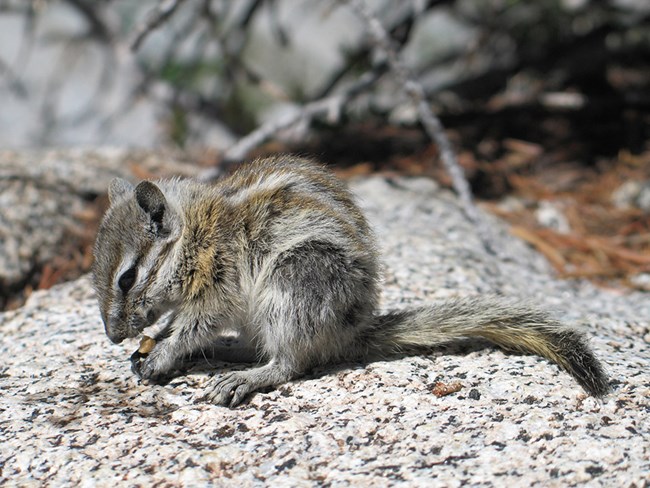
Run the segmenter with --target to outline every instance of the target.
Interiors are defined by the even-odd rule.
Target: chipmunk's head
[[[109,188],[110,207],[104,217],[99,229],[94,249],[93,279],[106,332],[111,341],[118,343],[126,338],[135,337],[146,327],[152,324],[176,303],[173,271],[169,265],[175,243],[181,235],[182,222],[179,216],[170,205],[160,188],[152,182],[143,181],[135,187],[124,179],[114,179]]]

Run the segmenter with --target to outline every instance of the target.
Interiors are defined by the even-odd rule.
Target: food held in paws
[[[145,335],[142,338],[137,352],[143,355],[149,354],[153,349],[156,344],[156,340],[155,339]]]

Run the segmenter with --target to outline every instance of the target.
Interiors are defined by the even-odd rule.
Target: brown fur
[[[134,369],[144,379],[154,381],[169,375],[186,356],[208,348],[224,330],[236,330],[255,348],[263,365],[249,370],[229,373],[215,380],[207,389],[204,397],[219,404],[236,405],[252,391],[296,378],[313,365],[413,353],[464,337],[485,338],[502,347],[542,355],[569,371],[589,393],[600,397],[610,389],[602,367],[589,348],[583,334],[530,307],[496,298],[472,298],[432,304],[426,307],[381,315],[377,312],[379,267],[374,237],[348,189],[325,168],[308,160],[290,157],[279,157],[253,161],[213,187],[190,181],[143,182],[135,188],[120,179],[110,186],[111,206],[102,223],[95,248],[94,280],[107,333],[114,342],[135,336],[166,313],[168,322],[149,355],[134,362]]]

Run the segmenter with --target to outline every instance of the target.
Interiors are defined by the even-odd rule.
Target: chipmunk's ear
[[[110,204],[114,204],[119,201],[132,194],[134,188],[132,184],[126,180],[121,178],[114,178],[109,185],[108,193],[109,199]]]
[[[155,233],[159,237],[167,237],[171,234],[176,234],[178,220],[173,212],[170,208],[164,195],[158,186],[149,181],[143,181],[135,187],[135,197],[138,204],[147,216]]]

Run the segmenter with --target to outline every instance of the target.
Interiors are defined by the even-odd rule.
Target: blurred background
[[[176,146],[181,148],[222,150],[264,121],[337,92],[369,69],[381,69],[381,62],[366,33],[366,27],[346,1],[280,0],[0,0],[0,145],[5,148],[74,145]],[[391,36],[406,66],[425,88],[428,99],[448,129],[457,129],[483,159],[495,158],[503,148],[491,140],[511,137],[555,147],[560,143],[590,161],[625,150],[635,155],[646,149],[650,95],[650,2],[643,0],[414,0],[367,2]],[[308,127],[294,128],[293,140],[303,143],[314,130],[319,137],[331,139],[331,130],[361,130],[361,126],[407,128],[416,124],[418,119],[391,77],[386,75],[337,113],[317,117]]]
[[[7,151],[39,148],[100,147],[163,149],[182,154],[188,164],[210,169],[232,160],[282,151],[308,154],[335,166],[341,177],[376,172],[430,176],[448,186],[451,178],[440,163],[438,148],[422,129],[416,107],[382,50],[368,33],[369,26],[351,0],[0,0],[0,151],[0,183],[16,180],[19,156]],[[485,208],[510,221],[513,232],[544,253],[561,276],[650,290],[650,2],[646,0],[365,0],[365,5],[382,25],[407,75],[422,85],[429,109],[439,117],[474,193]],[[31,278],[0,279],[0,289],[17,289],[28,281],[40,289],[58,281],[30,264]],[[89,266],[93,232],[87,232],[78,258],[65,258]],[[263,135],[233,156],[233,145],[261,127]],[[94,203],[101,191],[94,188],[78,191],[86,203]],[[155,170],[135,170],[137,178],[159,176]],[[124,165],[141,168],[138,158],[124,156]],[[90,220],[96,224],[103,208],[99,203]],[[37,155],[28,166],[38,166],[45,159]],[[104,180],[85,180],[104,187]],[[66,263],[51,266],[53,274]]]

